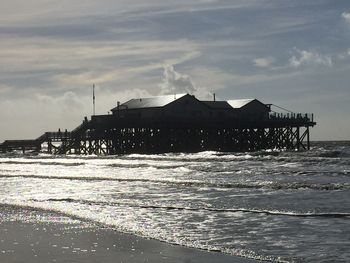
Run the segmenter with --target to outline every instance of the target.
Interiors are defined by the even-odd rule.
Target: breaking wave
[[[305,189],[330,191],[335,190],[350,190],[350,183],[340,184],[326,184],[300,183],[297,182],[293,183],[269,182],[260,182],[256,183],[252,182],[248,183],[247,182],[243,183],[238,182],[236,183],[204,182],[198,181],[187,181],[165,180],[156,180],[141,178],[127,178],[95,177],[85,177],[63,176],[51,176],[29,175],[0,175],[0,178],[19,178],[32,179],[61,180],[84,181],[105,181],[128,182],[135,182],[146,183],[163,184],[183,187],[216,188],[228,189],[232,188],[245,189],[261,189],[284,190],[301,190]]]
[[[10,160],[6,160],[4,161],[0,161],[0,164],[10,164],[19,165],[23,164],[28,165],[35,164],[39,165],[56,166],[78,166],[85,165],[85,163],[81,162],[52,162],[34,161],[30,161]]]
[[[176,210],[181,211],[207,212],[224,213],[238,213],[236,212],[248,213],[261,214],[277,216],[307,217],[332,217],[337,218],[350,217],[350,213],[329,212],[325,213],[315,212],[310,212],[304,213],[289,211],[267,210],[252,209],[236,208],[225,209],[204,207],[191,207],[173,206],[169,206],[151,205],[131,203],[119,202],[108,202],[103,201],[87,200],[68,198],[50,198],[48,199],[40,199],[42,200],[33,199],[30,201],[39,202],[58,202],[77,203],[91,205],[99,205],[115,207],[117,206],[132,207],[150,209]]]

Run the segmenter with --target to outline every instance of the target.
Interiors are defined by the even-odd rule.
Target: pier
[[[152,154],[172,152],[197,152],[202,151],[245,152],[271,149],[284,150],[310,150],[310,128],[315,125],[313,114],[291,113],[278,113],[271,110],[272,104],[265,104],[255,99],[243,100],[215,101],[201,101],[188,94],[181,94],[149,98],[133,99],[122,104],[118,102],[117,107],[113,108],[111,115],[92,115],[89,121],[86,117],[80,126],[71,131],[46,132],[35,140],[7,140],[0,144],[0,149],[3,153],[17,150],[24,152],[29,151],[59,154],[107,155],[137,153]]]

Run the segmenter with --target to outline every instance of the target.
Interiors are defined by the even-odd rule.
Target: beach
[[[119,232],[107,227],[100,226],[91,222],[84,222],[77,219],[71,219],[65,216],[50,212],[46,212],[37,210],[29,210],[25,208],[17,208],[10,206],[3,206],[0,213],[0,262],[16,263],[23,262],[29,263],[52,262],[157,262],[203,262],[201,263],[210,262],[256,262],[255,260],[251,260],[215,252],[211,252],[174,245],[154,240],[142,238],[134,235]]]
[[[81,262],[245,262],[251,260],[260,260],[272,262],[349,262],[350,210],[349,194],[350,142],[321,142],[313,144],[311,151],[290,152],[286,151],[268,151],[241,153],[204,152],[189,154],[174,153],[149,155],[136,154],[117,156],[69,156],[6,154],[0,155],[0,262]]]

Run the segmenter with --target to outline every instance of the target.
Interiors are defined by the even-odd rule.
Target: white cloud
[[[133,97],[144,97],[157,95],[161,92],[192,92],[207,95],[214,93],[223,99],[229,96],[243,96],[247,94],[264,94],[264,87],[277,97],[279,89],[290,90],[286,82],[302,81],[315,76],[308,76],[308,70],[290,70],[308,67],[334,67],[328,74],[336,74],[333,81],[346,82],[346,77],[337,78],[348,66],[350,52],[342,47],[347,45],[343,29],[338,27],[339,19],[345,26],[350,25],[350,11],[339,5],[332,6],[331,11],[337,13],[337,19],[324,19],[329,6],[321,4],[316,11],[311,3],[263,3],[259,0],[181,0],[175,1],[153,0],[88,0],[80,1],[62,0],[58,2],[51,0],[3,0],[0,11],[1,34],[0,57],[3,66],[0,73],[0,117],[6,125],[0,133],[0,141],[6,128],[9,139],[15,131],[19,138],[60,127],[73,128],[81,121],[83,116],[91,114],[91,86],[93,82],[102,88],[97,95],[97,113],[106,114],[118,101],[124,101]],[[337,28],[322,43],[322,49],[329,53],[304,48],[313,45],[316,37],[326,28]],[[291,52],[283,66],[277,63],[284,54],[286,45],[304,47]],[[166,65],[176,65],[164,72],[163,81],[159,80]],[[311,88],[320,89],[321,77]],[[33,126],[32,122],[38,122],[41,126]],[[251,71],[251,67],[256,67],[257,71]],[[31,133],[26,129],[37,129]],[[335,38],[339,43],[334,46]]]
[[[79,125],[83,118],[84,114],[90,113],[90,104],[86,97],[78,97],[74,92],[68,92],[63,95],[58,97],[39,94],[32,97],[26,97],[16,98],[9,100],[0,101],[0,107],[2,110],[0,113],[0,117],[6,124],[1,132],[1,139],[33,139],[39,137],[43,132],[59,130],[58,128],[70,130]]]
[[[37,93],[27,97],[20,97],[7,100],[0,100],[0,118],[4,124],[0,133],[0,142],[6,139],[33,139],[38,137],[43,133],[47,131],[56,131],[60,128],[62,130],[66,129],[71,130],[78,126],[82,121],[85,115],[89,117],[92,113],[92,104],[91,87],[88,87],[85,94],[79,95],[73,91],[68,91],[61,95],[49,95],[45,93]],[[119,92],[109,91],[97,86],[96,89],[96,114],[107,114],[108,111],[117,105],[117,101],[123,102],[132,98],[147,97],[153,96],[143,89],[136,89],[132,88],[123,90]]]
[[[51,105],[52,107],[56,107],[61,108],[71,114],[72,110],[76,110],[80,111],[84,106],[81,100],[82,99],[77,96],[77,94],[71,91],[67,91],[69,92],[65,92],[62,96],[58,97],[53,97],[48,95],[38,94],[36,96],[38,101],[47,105]]]
[[[239,88],[243,86],[248,87],[265,82],[278,81],[288,81],[292,78],[294,78],[303,73],[302,72],[294,71],[290,71],[283,73],[279,72],[275,73],[271,72],[268,74],[240,74],[232,72],[228,72],[224,70],[217,68],[197,67],[190,72],[191,77],[195,81],[197,90],[195,93],[195,95],[201,98],[212,98],[212,93],[216,93],[218,98],[220,99],[220,94],[225,94],[229,90],[234,90],[235,88]]]
[[[24,22],[28,23],[45,24],[58,23],[56,22],[64,23],[67,21],[76,21],[86,16],[113,15],[114,18],[127,16],[127,19],[138,17],[171,14],[171,13],[216,10],[232,8],[242,8],[257,5],[258,1],[237,0],[232,3],[231,1],[219,0],[179,0],[175,1],[153,0],[102,0],[98,1],[92,0],[77,1],[65,0],[61,0],[57,5],[57,1],[49,0],[2,0],[0,12],[0,22],[12,25],[16,23],[20,24]]]
[[[320,54],[316,52],[312,51],[300,50],[296,49],[297,54],[292,56],[289,60],[289,64],[293,67],[297,68],[301,66],[327,66],[331,67],[333,65],[332,58],[329,56]]]
[[[350,13],[344,12],[343,11],[342,16],[346,21],[350,23]]]
[[[71,90],[78,92],[86,87],[90,87],[93,83],[116,90],[120,90],[135,85],[142,86],[135,82],[143,82],[142,88],[154,94],[161,71],[165,65],[175,65],[187,62],[201,55],[198,45],[192,41],[184,40],[164,41],[160,40],[130,41],[96,41],[92,42],[78,41],[70,41],[63,39],[52,40],[33,37],[24,39],[18,38],[6,38],[0,44],[0,59],[5,66],[0,73],[0,79],[11,81],[0,83],[0,94],[7,97],[22,96],[27,96],[38,92],[51,96]],[[12,78],[16,80],[16,85],[11,88],[5,85],[10,85]]]
[[[197,90],[194,83],[188,75],[179,73],[175,71],[175,70],[172,64],[168,66],[164,67],[163,78],[163,82],[159,85],[161,89],[161,93],[164,94],[187,93],[193,94],[196,90]]]
[[[179,56],[180,57],[172,58],[172,57],[162,60],[162,56],[171,56],[171,54],[159,54],[160,58],[155,58],[160,61],[153,63],[141,63],[138,65],[133,65],[120,67],[116,65],[113,69],[108,68],[101,71],[96,69],[92,71],[87,71],[80,73],[70,73],[58,74],[53,77],[54,82],[60,86],[65,85],[89,85],[92,83],[97,83],[101,84],[114,82],[117,81],[129,80],[133,78],[142,76],[147,73],[156,70],[160,69],[169,64],[179,64],[190,60],[199,55],[199,52],[189,52]],[[147,57],[146,53],[144,56]]]
[[[10,94],[13,90],[13,87],[6,85],[0,84],[0,95]]]
[[[253,60],[254,65],[257,67],[262,68],[266,68],[271,66],[274,61],[274,59],[270,57],[266,57],[268,58],[257,58]]]
[[[139,60],[160,61],[174,57],[181,58],[180,60],[187,60],[199,55],[196,44],[186,40],[166,41],[97,41],[88,43],[83,41],[72,41],[61,39],[52,40],[39,38],[7,38],[0,42],[0,58],[3,64],[7,65],[6,70],[24,70],[30,68],[31,70],[60,69],[81,69],[83,65],[90,65],[90,68],[99,63],[107,65],[103,60],[109,60],[108,66],[111,64],[110,60],[113,59],[113,64],[112,69],[122,58],[124,63],[128,59],[133,62]]]

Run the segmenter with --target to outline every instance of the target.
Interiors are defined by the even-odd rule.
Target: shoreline
[[[36,210],[31,210],[24,208],[18,208],[6,206],[1,206],[0,219],[0,262],[25,262],[29,263],[46,262],[123,262],[178,262],[199,263],[220,262],[224,263],[235,262],[239,263],[252,262],[257,262],[256,260],[248,259],[241,257],[228,255],[218,252],[213,252],[192,248],[183,247],[178,245],[174,245],[151,239],[142,238],[132,234],[128,234],[117,231],[113,229],[86,222],[55,213]]]

